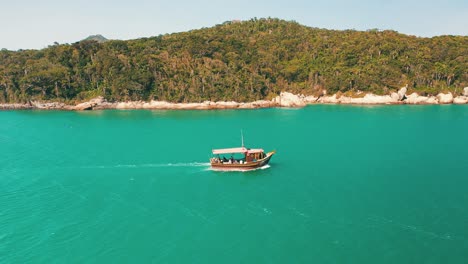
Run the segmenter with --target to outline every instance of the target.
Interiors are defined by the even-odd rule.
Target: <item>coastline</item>
[[[313,96],[297,95],[287,92],[283,92],[278,96],[270,100],[260,100],[246,103],[231,101],[221,101],[215,102],[207,101],[200,103],[172,103],[164,101],[153,101],[148,102],[142,101],[112,102],[108,102],[102,97],[95,98],[85,102],[75,105],[68,105],[63,103],[53,102],[40,102],[34,101],[24,104],[0,104],[0,110],[59,110],[74,111],[93,110],[116,109],[139,109],[162,110],[204,110],[227,109],[251,109],[281,107],[294,107],[298,108],[314,104],[338,104],[361,105],[395,105],[408,104],[412,105],[431,104],[468,104],[468,87],[464,88],[464,95],[454,97],[451,93],[446,94],[440,93],[436,96],[421,96],[416,93],[406,95],[407,87],[403,87],[397,93],[393,93],[389,95],[383,95],[365,94],[364,96],[357,98],[345,96],[339,96],[336,94],[328,96],[326,94],[318,97]]]

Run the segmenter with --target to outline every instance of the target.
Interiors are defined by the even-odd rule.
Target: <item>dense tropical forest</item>
[[[307,27],[294,22],[268,18],[245,21],[231,21],[209,28],[126,41],[115,40],[105,41],[86,40],[70,44],[55,44],[41,50],[0,51],[0,103],[26,102],[32,100],[75,102],[101,95],[112,101],[135,100],[165,100],[173,102],[198,102],[206,100],[224,100],[247,101],[270,98],[283,91],[306,94],[320,94],[324,89],[330,93],[351,93],[361,91],[384,95],[408,84],[409,89],[424,95],[450,90],[457,95],[468,83],[468,36],[444,36],[429,38],[422,38],[400,34],[394,31],[369,30],[364,32],[353,30],[338,31]]]

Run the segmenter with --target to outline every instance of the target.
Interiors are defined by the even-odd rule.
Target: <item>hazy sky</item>
[[[275,17],[288,20],[293,20],[308,26],[332,29],[351,29],[364,30],[374,28],[395,30],[402,33],[420,36],[451,35],[468,35],[468,0],[424,0],[389,0],[385,1],[377,0],[348,1],[340,0],[262,0],[258,1],[248,0],[215,1],[211,0],[152,0],[133,0],[129,1],[113,0],[0,0],[0,48],[15,49],[41,49],[56,42],[63,43],[73,43],[94,34],[101,34],[110,39],[130,39],[208,27],[233,19],[249,19],[255,17]]]

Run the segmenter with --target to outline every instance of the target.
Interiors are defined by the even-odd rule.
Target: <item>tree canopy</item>
[[[422,38],[400,34],[394,31],[369,30],[364,32],[353,30],[338,31],[307,27],[294,22],[270,18],[245,21],[231,21],[209,28],[126,41],[112,40],[101,43],[93,40],[86,40],[71,44],[54,45],[41,50],[0,51],[0,102],[12,103],[32,100],[71,101],[82,100],[101,95],[110,100],[166,100],[172,102],[198,102],[206,100],[224,100],[249,101],[268,98],[282,91],[306,94],[316,94],[325,89],[330,93],[359,91],[385,94],[407,84],[409,88],[424,94],[432,94],[448,90],[458,93],[468,84],[468,36],[444,36],[429,38]]]

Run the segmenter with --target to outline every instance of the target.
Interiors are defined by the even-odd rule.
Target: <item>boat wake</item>
[[[104,169],[125,168],[147,168],[168,167],[206,167],[210,166],[210,163],[194,162],[191,162],[187,163],[162,163],[140,164],[126,164],[110,165],[106,165],[86,166],[80,168],[91,169]]]
[[[128,164],[106,165],[97,165],[83,166],[78,168],[85,169],[131,169],[154,168],[178,168],[187,167],[187,168],[191,167],[196,168],[194,167],[205,168],[204,171],[211,171],[234,172],[248,172],[260,170],[264,170],[270,168],[268,164],[258,168],[248,170],[236,168],[222,168],[224,169],[211,168],[210,163],[198,162],[190,162],[186,163],[160,163],[138,164]]]

